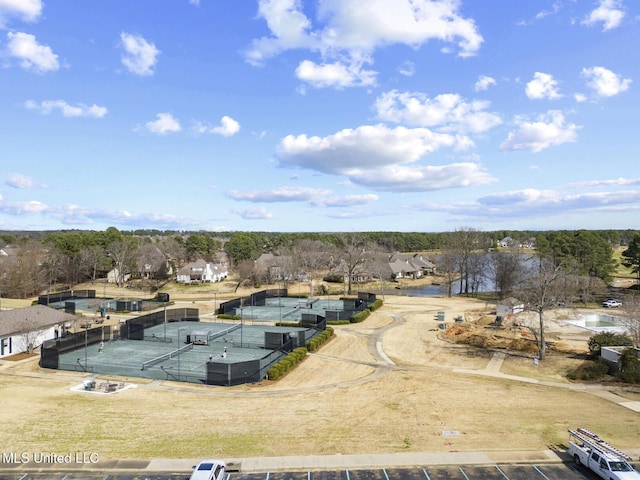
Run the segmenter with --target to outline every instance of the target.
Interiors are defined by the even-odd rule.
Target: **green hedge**
[[[225,314],[220,314],[216,316],[219,319],[224,319],[241,320],[241,316],[237,315]]]
[[[328,327],[305,343],[305,347],[300,347],[295,349],[268,370],[267,375],[269,380],[276,380],[280,378],[303,360],[306,356],[308,352],[316,351],[318,349],[329,339],[333,336],[334,330],[330,327]]]
[[[367,308],[372,312],[383,306],[383,302],[381,299],[377,299],[369,305],[368,306]]]
[[[364,321],[370,314],[371,313],[369,309],[366,309],[362,311],[355,314],[350,317],[350,322],[353,323],[358,323]]]
[[[267,371],[268,378],[275,381],[285,374],[304,359],[307,353],[307,349],[303,347],[299,347],[291,352]]]
[[[328,327],[320,333],[315,336],[307,342],[306,342],[305,346],[308,351],[315,351],[330,338],[334,335],[334,330],[330,327]]]

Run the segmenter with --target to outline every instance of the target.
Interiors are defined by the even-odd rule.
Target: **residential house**
[[[131,278],[131,272],[128,267],[124,267],[122,276],[120,274],[120,270],[117,266],[107,273],[107,283],[124,283],[128,282]]]
[[[420,254],[404,254],[396,253],[389,258],[389,267],[394,278],[410,278],[415,279],[423,277],[425,275],[433,275],[436,269],[436,265]]]
[[[192,283],[200,283],[217,282],[221,281],[228,276],[228,270],[220,265],[214,265],[202,259],[199,259],[194,262],[190,263],[178,270],[176,282],[185,284]]]
[[[30,307],[0,311],[0,358],[31,351],[40,346],[44,341],[54,339],[63,334],[65,328],[71,327],[77,320],[76,316],[41,305],[36,305]]]

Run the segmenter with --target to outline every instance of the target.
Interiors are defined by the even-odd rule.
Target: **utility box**
[[[441,311],[440,310],[437,314],[437,319],[440,323],[441,322],[445,320],[445,312]]]

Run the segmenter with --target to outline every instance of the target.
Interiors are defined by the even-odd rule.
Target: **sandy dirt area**
[[[279,381],[229,388],[203,386],[127,378],[125,383],[136,386],[115,394],[101,395],[70,390],[85,378],[80,374],[40,370],[36,358],[19,362],[0,361],[0,392],[2,396],[0,448],[4,451],[96,452],[103,458],[181,458],[400,452],[536,450],[567,443],[567,429],[585,426],[623,448],[638,448],[640,414],[615,402],[638,399],[637,394],[616,390],[595,395],[596,386],[571,384],[564,375],[582,360],[576,356],[550,352],[546,360],[535,367],[530,355],[500,351],[500,362],[495,363],[495,351],[448,342],[435,318],[440,310],[449,324],[460,315],[467,324],[496,308],[481,301],[455,298],[421,298],[386,295],[384,306],[362,323],[335,327],[335,336],[318,351],[310,354],[298,367]],[[567,349],[579,351],[587,347],[584,331],[550,319],[550,338],[567,342]],[[525,377],[525,381],[499,373]]]

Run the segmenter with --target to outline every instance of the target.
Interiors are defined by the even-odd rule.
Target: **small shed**
[[[601,349],[601,358],[605,360],[610,366],[614,372],[619,372],[621,367],[620,362],[622,355],[626,349],[633,348],[636,352],[638,359],[640,359],[640,349],[635,347],[623,346],[603,346]]]
[[[496,309],[496,315],[503,317],[513,315],[520,313],[524,311],[524,303],[520,301],[513,297],[508,297],[498,302]]]
[[[209,341],[208,342],[209,336],[210,331],[200,330],[193,330],[190,335],[188,342],[192,343],[195,345],[208,345]]]

